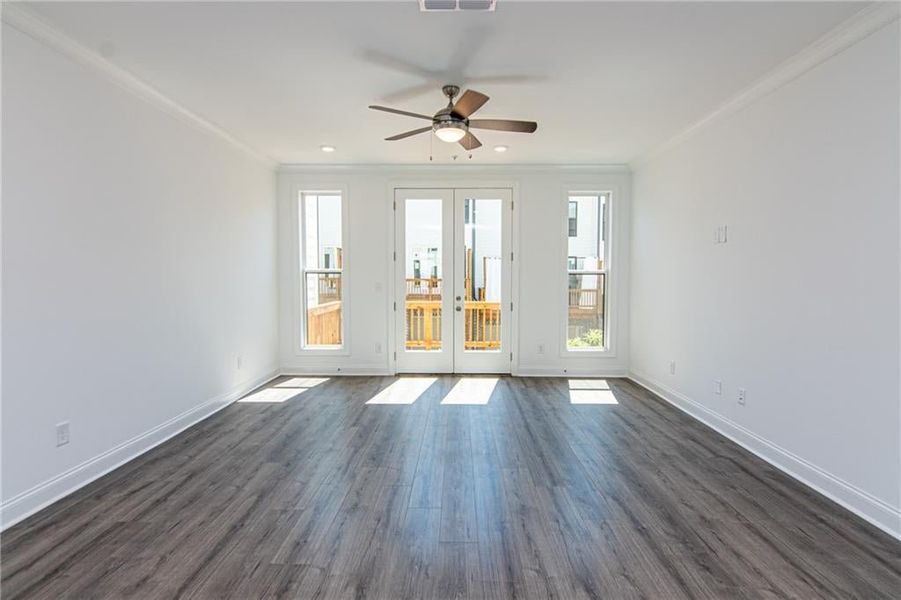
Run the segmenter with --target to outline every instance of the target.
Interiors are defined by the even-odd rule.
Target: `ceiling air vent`
[[[496,0],[419,0],[420,9],[424,12],[451,11],[494,11],[496,7]]]

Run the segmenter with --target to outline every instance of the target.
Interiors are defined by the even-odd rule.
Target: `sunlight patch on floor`
[[[462,377],[441,401],[441,405],[487,405],[496,386],[498,381],[498,377]]]
[[[433,377],[400,377],[387,387],[382,390],[375,396],[368,400],[365,404],[400,405],[409,405],[414,403],[432,384],[436,382],[437,378]]]
[[[601,405],[616,405],[618,403],[607,381],[603,379],[569,379],[568,383],[570,402],[572,404],[588,405],[592,404]]]
[[[329,378],[314,378],[300,377],[298,378],[292,378],[254,392],[237,401],[240,403],[282,403],[296,397],[314,387],[329,380]]]
[[[308,389],[316,386],[329,380],[327,377],[293,377],[278,383],[272,387],[281,388],[299,388]]]

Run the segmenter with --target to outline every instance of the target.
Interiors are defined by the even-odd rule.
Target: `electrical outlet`
[[[382,346],[380,342],[376,342],[375,345],[375,353],[377,354],[381,354],[382,350]]]
[[[537,354],[541,355],[544,354],[545,350],[545,348],[544,344],[538,344],[537,347]]]
[[[717,395],[722,395],[722,381],[718,380],[714,380],[714,393]]]
[[[236,355],[236,370],[241,370],[243,367],[243,361],[242,356],[238,355],[237,357]]]
[[[670,361],[669,366],[669,371],[671,375],[675,375],[676,371],[676,365],[675,361]]]
[[[727,242],[727,225],[722,225],[716,227],[714,231],[714,237],[713,244],[722,244]]]
[[[57,447],[65,445],[69,443],[70,439],[70,427],[69,422],[64,422],[56,425],[56,445]]]
[[[746,403],[746,390],[743,388],[739,388],[738,391],[738,404],[744,406]]]

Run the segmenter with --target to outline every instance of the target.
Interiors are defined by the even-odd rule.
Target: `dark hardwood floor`
[[[901,544],[629,382],[609,379],[612,393],[593,389],[575,394],[614,404],[571,405],[568,380],[500,378],[484,405],[447,404],[462,399],[478,400],[491,384],[480,380],[471,394],[447,395],[460,378],[448,376],[399,384],[378,396],[395,378],[363,377],[333,378],[320,383],[286,377],[247,402],[238,403],[2,534],[2,592],[4,598],[487,598],[884,598],[901,596]],[[412,404],[366,404],[372,398],[393,403],[416,399]]]

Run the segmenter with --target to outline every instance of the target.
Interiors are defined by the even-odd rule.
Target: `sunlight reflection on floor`
[[[329,380],[328,378],[305,378],[292,378],[254,392],[237,401],[240,403],[282,403],[296,397],[314,387]]]
[[[401,377],[396,380],[386,388],[382,390],[375,396],[368,400],[365,404],[408,405],[412,404],[438,379],[434,377]]]
[[[570,379],[568,381],[570,404],[585,404],[614,405],[619,404],[605,379]]]
[[[494,390],[498,382],[498,377],[462,377],[442,400],[441,405],[487,405]]]

